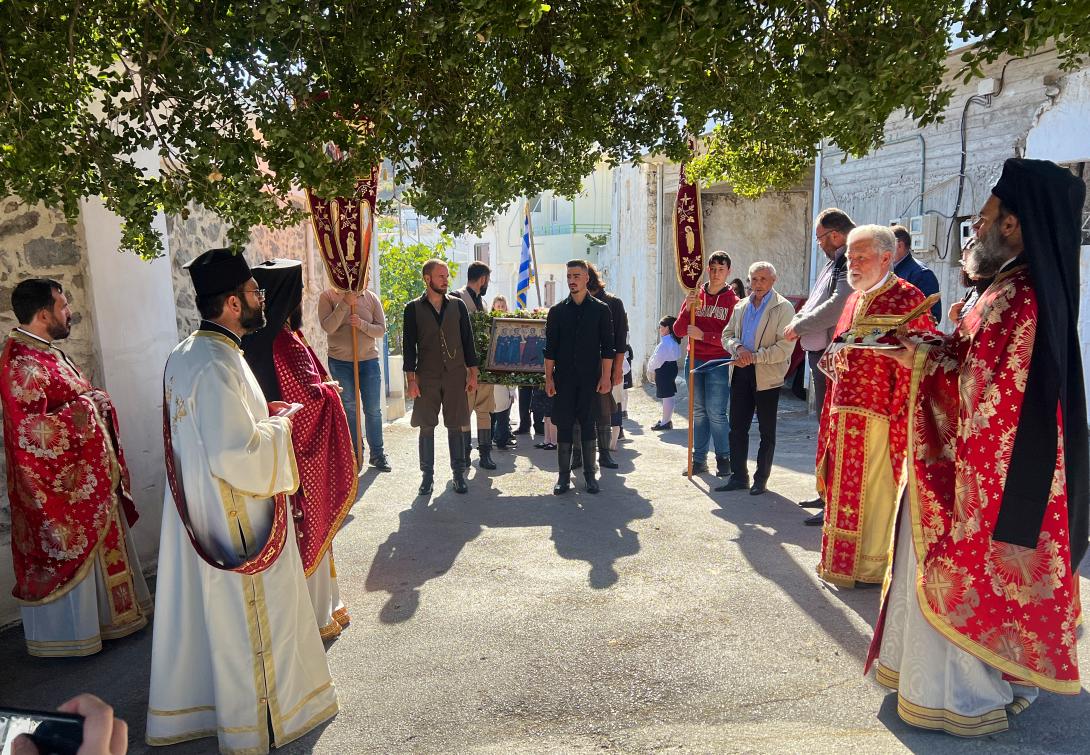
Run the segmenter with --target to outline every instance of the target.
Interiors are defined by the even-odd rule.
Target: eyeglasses
[[[248,293],[254,293],[259,300],[264,301],[266,297],[266,289],[242,289],[243,292]]]
[[[820,243],[824,238],[834,232],[834,230],[829,230],[824,233],[816,235],[816,241]]]

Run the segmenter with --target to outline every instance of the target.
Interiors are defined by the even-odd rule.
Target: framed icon
[[[546,320],[542,319],[514,318],[497,318],[492,318],[486,369],[495,372],[544,373],[544,357]]]

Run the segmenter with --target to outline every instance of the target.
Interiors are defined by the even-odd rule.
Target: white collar
[[[27,336],[47,345],[47,346],[52,347],[52,342],[42,338],[20,327],[16,327],[15,330]]]
[[[875,291],[881,287],[886,283],[890,276],[892,272],[888,272],[877,284],[863,292],[865,294],[869,294]]]

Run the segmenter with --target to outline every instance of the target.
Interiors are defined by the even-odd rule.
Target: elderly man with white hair
[[[748,488],[751,495],[757,495],[765,492],[775,450],[777,410],[780,390],[789,367],[794,345],[784,334],[794,315],[794,308],[787,299],[774,290],[777,274],[774,266],[765,260],[751,264],[748,273],[751,293],[736,306],[722,334],[722,342],[735,361],[731,370],[730,442],[731,475],[726,484],[716,487],[716,491],[733,491]],[[755,411],[757,416],[760,438],[756,470],[750,487],[747,463],[749,443],[749,432]]]
[[[912,315],[903,326],[911,333],[934,333],[934,320],[923,305],[927,298],[913,285],[897,277],[891,271],[897,239],[887,226],[866,225],[852,229],[847,242],[848,281],[853,289],[834,332],[834,340],[820,364],[829,379],[829,391],[819,430],[816,473],[819,491],[826,503],[819,576],[830,583],[850,588],[860,584],[881,585],[887,570],[896,504],[906,483],[905,465],[907,444],[909,369],[881,356],[881,343],[859,343],[859,333],[885,330],[890,322]]]

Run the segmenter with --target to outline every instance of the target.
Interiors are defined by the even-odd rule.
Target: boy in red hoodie
[[[707,264],[708,282],[688,296],[673,327],[674,334],[680,338],[687,336],[695,343],[695,360],[692,367],[697,369],[690,386],[694,401],[693,424],[693,473],[708,473],[707,458],[709,439],[714,446],[717,466],[716,476],[724,477],[730,474],[728,409],[730,396],[729,369],[726,365],[716,366],[703,370],[698,369],[708,361],[729,358],[721,340],[721,335],[739,299],[727,282],[731,268],[731,260],[726,252],[721,250],[711,253]],[[689,308],[696,305],[695,325],[690,325]]]

